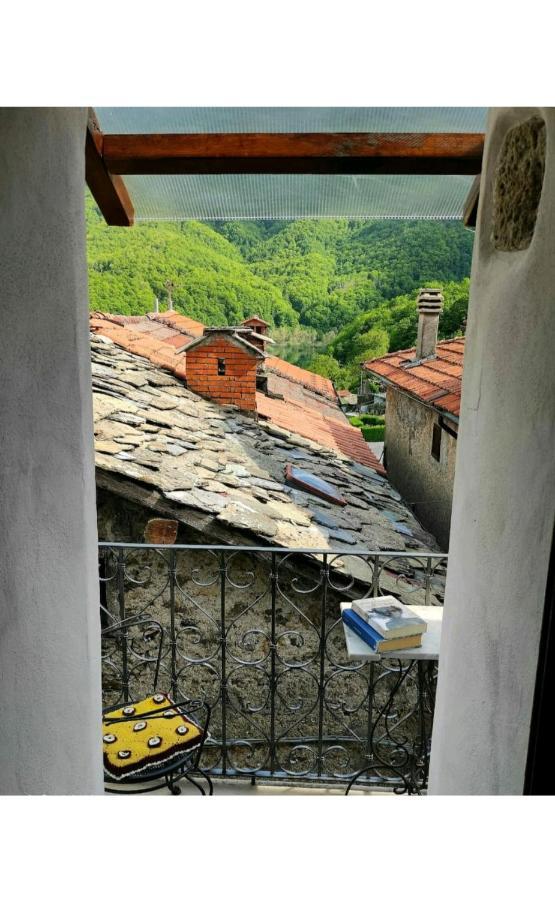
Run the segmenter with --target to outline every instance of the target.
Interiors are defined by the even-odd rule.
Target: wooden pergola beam
[[[477,213],[480,190],[480,175],[477,175],[473,182],[466,200],[463,212],[463,222],[466,227],[474,229],[476,228],[477,218]]]
[[[131,226],[134,221],[134,209],[125,185],[121,176],[112,174],[108,170],[103,158],[104,136],[100,130],[94,113],[90,110],[87,129],[85,149],[85,164],[86,182],[106,222],[110,225]]]
[[[484,134],[438,133],[343,133],[287,134],[265,133],[239,134],[104,134],[102,154],[105,166],[111,175],[142,174],[409,174],[419,175],[454,174],[476,174],[480,173],[484,141]]]

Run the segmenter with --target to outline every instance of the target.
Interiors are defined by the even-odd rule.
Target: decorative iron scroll
[[[207,701],[212,708],[211,733],[203,754],[203,766],[209,774],[309,781],[378,785],[412,793],[425,790],[435,692],[436,664],[385,659],[371,663],[348,659],[339,606],[340,601],[392,592],[409,602],[441,603],[447,560],[446,554],[343,553],[253,548],[100,544],[101,615],[104,626],[126,622],[116,641],[105,637],[102,656],[104,704],[135,700],[153,688]],[[343,573],[344,556],[357,557],[356,576]]]

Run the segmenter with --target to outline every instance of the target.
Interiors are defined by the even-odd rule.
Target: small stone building
[[[443,549],[448,549],[455,466],[463,367],[464,337],[437,342],[438,325],[443,299],[438,289],[421,290],[418,300],[419,318],[417,345],[415,349],[400,351],[364,363],[363,368],[381,381],[386,388],[385,462],[390,480],[419,519],[434,535]]]

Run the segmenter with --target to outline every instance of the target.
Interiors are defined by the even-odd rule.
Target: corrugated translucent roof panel
[[[129,175],[124,178],[135,209],[135,220],[238,219],[358,218],[461,219],[465,200],[473,180],[472,176],[440,175],[410,176],[396,175],[183,175],[161,176]]]
[[[268,133],[399,132],[438,132],[485,133],[487,108],[451,107],[183,107],[122,107],[110,108],[96,107],[95,111],[101,128],[106,133],[244,133],[261,132]]]
[[[136,220],[348,218],[401,218],[460,219],[473,177],[452,175],[417,176],[395,175],[234,175],[125,175],[124,179],[134,205]],[[161,107],[95,108],[102,132],[114,134],[183,133],[297,133],[370,132],[411,133],[436,132],[481,133],[485,131],[487,109],[483,108],[447,107]]]

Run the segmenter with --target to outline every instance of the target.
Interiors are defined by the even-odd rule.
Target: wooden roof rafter
[[[94,112],[90,110],[86,139],[86,175],[87,183],[107,223],[111,225],[128,226],[133,224],[135,212],[124,180],[124,176],[205,175],[285,175],[384,175],[403,176],[480,175],[484,141],[483,133],[455,132],[298,132],[282,133],[278,132],[166,133],[102,133]]]
[[[480,173],[484,141],[484,134],[440,133],[259,133],[181,134],[105,134],[103,142],[103,161],[110,175],[225,174],[336,174],[471,175]]]
[[[478,207],[480,191],[481,175],[477,174],[473,182],[466,201],[463,212],[463,222],[466,227],[472,229],[476,229]]]
[[[94,112],[90,109],[87,130],[85,148],[85,171],[87,184],[108,225],[129,226],[133,225],[134,219],[134,208],[123,180],[120,175],[110,173],[107,168],[103,157],[104,139]]]

